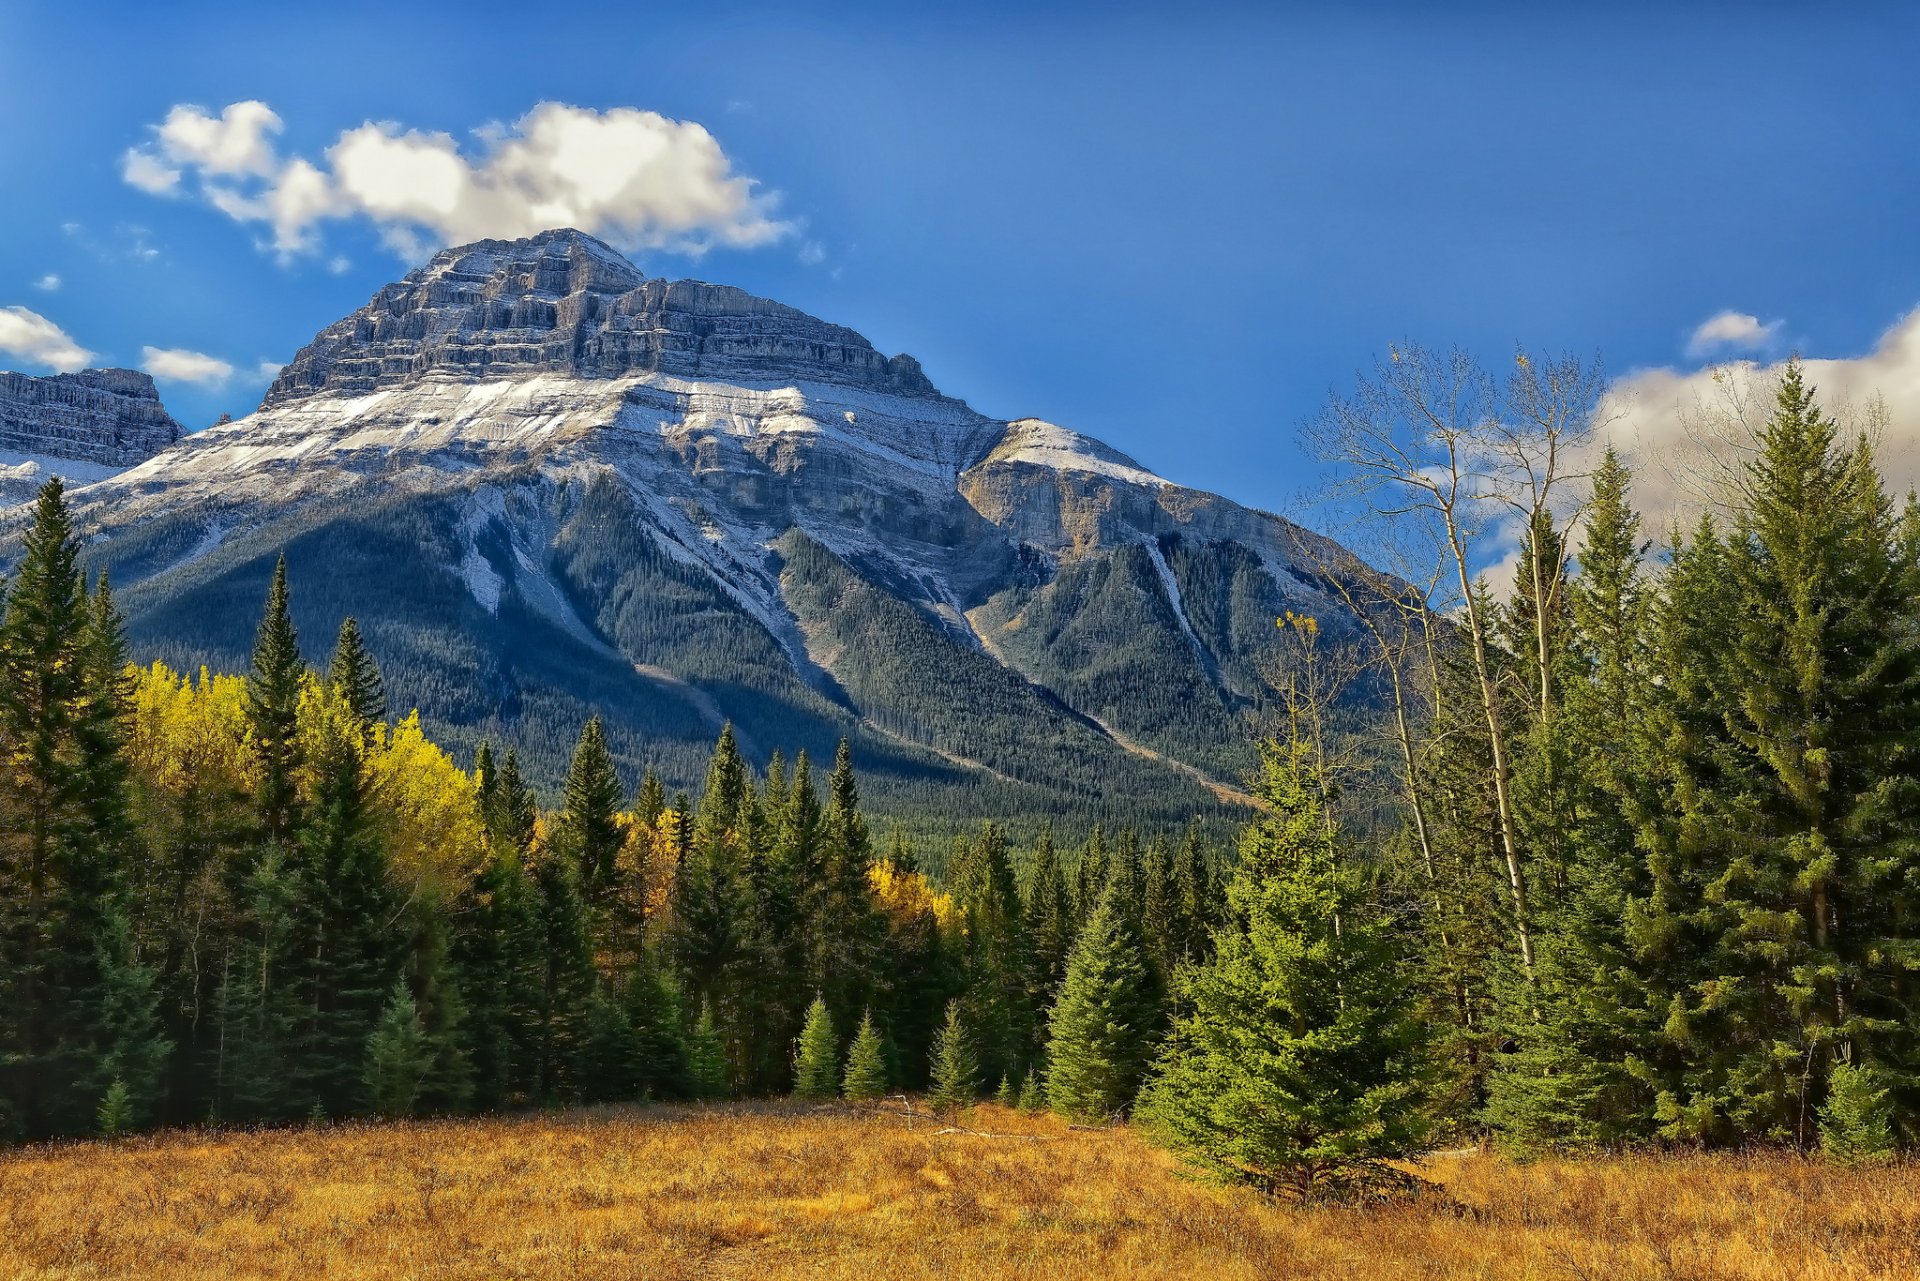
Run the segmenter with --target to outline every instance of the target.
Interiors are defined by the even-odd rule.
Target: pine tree
[[[723,1097],[728,1093],[728,1075],[724,1044],[711,1002],[702,1006],[700,1016],[692,1031],[689,1044],[689,1065],[690,1079],[695,1097],[707,1099]]]
[[[134,963],[120,906],[119,862],[127,855],[124,652],[110,598],[89,601],[76,561],[78,545],[58,477],[41,488],[0,624],[0,825],[0,1126],[10,1122],[28,1136],[88,1132],[115,1077],[131,1091],[151,1092],[165,1048],[155,1018],[149,975]]]
[[[1048,1097],[1055,1110],[1075,1120],[1098,1121],[1130,1109],[1151,1056],[1157,1013],[1151,992],[1153,981],[1137,929],[1122,905],[1123,886],[1114,879],[1075,944],[1061,992],[1050,1016]]]
[[[563,791],[563,806],[555,837],[578,868],[582,893],[596,906],[606,901],[613,884],[623,837],[618,818],[623,792],[600,719],[596,715],[584,724],[575,747]]]
[[[1046,1108],[1047,1103],[1041,1087],[1039,1073],[1036,1071],[1027,1073],[1023,1080],[1017,1098],[1017,1109],[1024,1113],[1036,1113]]]
[[[551,1104],[571,1096],[577,1085],[574,1071],[589,1001],[597,987],[588,929],[587,909],[581,897],[578,868],[564,849],[546,850],[535,866],[532,881],[543,971],[536,992],[529,1033],[532,1060],[530,1088],[534,1098]]]
[[[454,923],[450,951],[453,973],[468,1003],[461,1029],[461,1049],[472,1070],[472,1103],[483,1112],[498,1109],[533,1092],[536,1051],[533,1034],[546,980],[545,943],[535,889],[526,876],[523,862],[532,833],[511,816],[532,807],[512,754],[496,775],[491,772],[491,755],[484,746],[477,773],[491,784],[480,789],[481,811],[489,829],[486,856],[453,905]]]
[[[1663,692],[1672,729],[1661,737],[1668,800],[1641,838],[1657,855],[1648,911],[1666,915],[1690,936],[1691,973],[1653,973],[1650,985],[1669,994],[1661,1048],[1669,1070],[1653,1067],[1663,1132],[1671,1138],[1722,1141],[1764,1137],[1810,1145],[1828,1069],[1837,1062],[1873,1061],[1898,1094],[1920,1089],[1920,1048],[1908,1009],[1910,980],[1898,958],[1912,953],[1915,930],[1900,887],[1920,876],[1920,761],[1909,748],[1920,728],[1920,575],[1865,440],[1847,448],[1792,361],[1746,471],[1733,531],[1718,550],[1702,548],[1670,591],[1706,592],[1719,608],[1703,652],[1663,654]]]
[[[1184,961],[1204,959],[1210,944],[1212,929],[1218,922],[1220,904],[1218,890],[1208,865],[1197,830],[1190,828],[1179,846],[1174,858],[1174,876],[1178,926],[1177,959]]]
[[[817,1100],[834,1098],[841,1082],[837,1040],[824,996],[817,995],[808,1009],[804,1027],[796,1045],[793,1094],[798,1098]]]
[[[706,785],[672,893],[671,954],[678,971],[684,975],[694,999],[704,1004],[718,995],[740,960],[742,942],[738,932],[744,889],[738,822],[748,793],[746,771],[730,724],[724,727],[709,765]]]
[[[1314,1197],[1380,1176],[1381,1163],[1418,1152],[1424,1127],[1422,1038],[1383,925],[1368,911],[1351,871],[1341,868],[1303,748],[1266,747],[1259,791],[1272,811],[1243,835],[1240,864],[1228,889],[1230,919],[1216,932],[1214,960],[1185,973],[1182,995],[1190,1012],[1179,1019],[1141,1101],[1140,1114],[1154,1134],[1188,1159],[1223,1177],[1277,1192]]]
[[[931,1058],[928,1104],[937,1111],[952,1111],[970,1107],[979,1099],[980,1066],[970,1032],[964,1021],[961,1003],[956,999],[948,1004],[945,1022],[935,1037]]]
[[[949,874],[964,930],[962,966],[967,1022],[987,1078],[1025,1071],[1033,1055],[1034,1037],[1032,961],[1025,934],[1023,914],[1002,829],[987,822]]]
[[[1836,1163],[1852,1165],[1873,1163],[1890,1157],[1895,1148],[1891,1092],[1870,1068],[1848,1062],[1836,1066],[1829,1075],[1827,1099],[1821,1110],[1819,1131],[1822,1154]]]
[[[324,690],[316,692],[311,757],[304,765],[311,778],[311,801],[302,811],[287,866],[295,892],[286,977],[302,1011],[293,1033],[292,1056],[298,1080],[329,1116],[351,1115],[362,1097],[363,1051],[402,971],[404,938],[397,931],[400,901],[388,879],[385,855],[374,829],[363,765],[364,737],[344,706]]]
[[[642,1046],[624,1008],[604,983],[596,983],[581,1010],[578,1043],[570,1074],[575,1092],[582,1103],[597,1104],[637,1098],[643,1089]]]
[[[682,1005],[677,989],[651,956],[643,953],[639,966],[627,981],[624,1008],[627,1022],[633,1030],[638,1067],[638,1082],[641,1095],[648,1098],[672,1098],[685,1096],[693,1090],[689,1060],[689,1047]]]
[[[383,681],[377,666],[364,644],[356,620],[349,615],[342,623],[328,670],[327,681],[355,722],[366,732],[387,719],[387,708]]]
[[[1072,947],[1076,924],[1059,866],[1051,829],[1044,829],[1034,847],[1025,911],[1026,932],[1032,948],[1034,985],[1029,999],[1034,1010],[1050,1009],[1066,971],[1067,959]]]
[[[1509,1145],[1520,1150],[1606,1145],[1650,1136],[1654,1098],[1628,1065],[1645,1060],[1665,1014],[1651,1006],[1625,933],[1630,902],[1650,889],[1630,816],[1649,811],[1649,717],[1644,695],[1652,686],[1647,660],[1648,618],[1637,517],[1629,505],[1629,472],[1609,447],[1593,479],[1577,578],[1568,586],[1570,666],[1560,681],[1564,705],[1559,718],[1560,811],[1547,817],[1563,827],[1564,879],[1539,919],[1536,986],[1529,1009],[1515,1009],[1505,1028],[1512,1045],[1489,1078],[1485,1117]],[[1521,792],[1528,774],[1523,768],[1515,790]]]
[[[412,998],[403,982],[395,987],[366,1043],[363,1076],[368,1109],[379,1117],[400,1118],[413,1115],[423,1080],[431,1068],[432,1058],[426,1035]]]
[[[1078,922],[1083,925],[1092,914],[1106,885],[1110,870],[1110,861],[1102,826],[1096,822],[1076,864],[1074,900]]]
[[[301,689],[306,670],[290,615],[286,560],[283,553],[277,560],[253,652],[252,669],[248,679],[249,717],[260,768],[256,799],[262,832],[271,841],[283,842],[291,838],[296,822],[296,777],[301,764],[298,718]]]
[[[884,1097],[889,1084],[882,1041],[869,1012],[864,1014],[849,1051],[843,1083],[845,1096],[852,1101],[868,1101]]]
[[[813,933],[809,974],[837,1017],[850,1022],[853,1012],[870,1003],[875,993],[877,955],[882,927],[873,905],[869,881],[872,853],[870,834],[860,810],[849,742],[843,738],[839,743],[834,768],[828,779],[828,802],[822,820],[817,892],[810,896],[808,911]]]

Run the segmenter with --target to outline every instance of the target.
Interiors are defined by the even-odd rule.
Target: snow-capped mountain
[[[448,741],[513,741],[551,779],[580,720],[598,710],[625,751],[691,780],[719,722],[731,718],[752,748],[822,751],[852,732],[883,811],[911,796],[958,814],[1132,808],[1164,818],[1220,803],[1250,761],[1246,718],[1267,693],[1275,616],[1285,608],[1343,617],[1325,575],[1366,572],[1338,547],[1283,520],[1170,482],[1089,436],[1034,419],[998,421],[938,392],[911,356],[885,356],[855,332],[727,286],[650,278],[606,245],[573,230],[449,249],[318,335],[281,374],[254,415],[200,433],[77,494],[92,558],[114,570],[138,647],[181,663],[243,664],[272,557],[287,552],[304,638],[317,659],[345,613],[357,614],[392,683]]]

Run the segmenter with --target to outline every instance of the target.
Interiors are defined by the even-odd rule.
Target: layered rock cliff
[[[380,291],[367,306],[322,331],[291,363],[267,392],[267,406],[319,391],[368,391],[399,385],[431,373],[473,381],[544,371],[595,379],[650,372],[689,379],[766,380],[806,378],[901,394],[933,395],[935,391],[911,356],[885,357],[859,334],[726,285],[650,279],[609,247],[576,231],[558,230],[519,241],[484,241],[444,251],[424,267]]]
[[[164,409],[152,379],[145,373],[122,369],[90,369],[77,373],[38,377],[0,370],[0,451],[120,467],[139,463],[180,440],[182,428]]]

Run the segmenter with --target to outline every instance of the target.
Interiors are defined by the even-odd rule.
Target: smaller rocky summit
[[[147,374],[124,369],[91,369],[76,373],[40,377],[0,370],[0,448],[14,464],[19,454],[46,460],[66,460],[115,469],[136,465],[180,440],[184,429],[163,407],[152,379]]]
[[[370,392],[413,382],[428,373],[468,382],[551,373],[573,378],[609,378],[644,373],[745,383],[811,380],[912,397],[938,394],[911,355],[885,356],[856,332],[730,286],[649,278],[613,248],[576,230],[552,230],[521,241],[486,240],[442,251],[426,265],[378,292],[367,306],[320,332],[271,386],[263,404],[270,407],[319,392]]]

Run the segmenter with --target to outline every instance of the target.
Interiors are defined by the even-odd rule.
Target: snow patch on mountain
[[[988,457],[987,462],[1023,463],[1060,470],[1091,473],[1128,484],[1156,488],[1169,486],[1169,482],[1142,467],[1133,459],[1092,438],[1040,419],[1029,418],[1011,421],[1005,436]]]

